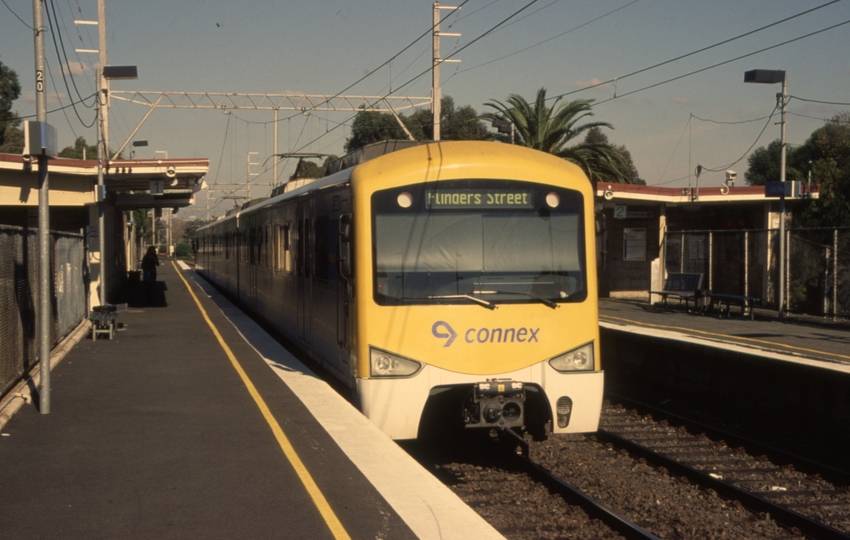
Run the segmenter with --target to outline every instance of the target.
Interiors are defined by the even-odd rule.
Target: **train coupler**
[[[524,426],[525,393],[523,382],[508,380],[491,380],[477,383],[473,386],[472,391],[464,403],[463,412],[465,428],[500,428],[505,429]]]

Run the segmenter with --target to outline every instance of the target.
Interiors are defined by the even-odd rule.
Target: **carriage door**
[[[257,227],[250,227],[249,250],[248,258],[249,257],[247,269],[248,273],[248,304],[252,307],[256,307],[257,281],[259,242],[258,235],[263,231]]]
[[[297,330],[299,339],[310,343],[311,331],[312,256],[312,222],[311,201],[298,202],[296,211],[297,231],[296,274]]]
[[[348,198],[340,197],[334,197],[334,214],[335,220],[339,225],[339,232],[337,240],[337,260],[340,264],[336,281],[337,315],[337,342],[340,349],[340,358],[343,364],[348,364],[350,355],[350,338],[349,334],[350,322],[350,304],[353,299],[352,294],[353,290],[350,280],[352,276],[350,271],[346,272],[343,268],[344,264],[343,259],[348,259],[349,269],[351,261],[353,231],[351,225],[351,217]]]

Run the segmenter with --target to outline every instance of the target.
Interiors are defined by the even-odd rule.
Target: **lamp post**
[[[99,300],[101,305],[107,305],[107,280],[105,230],[105,207],[106,191],[104,183],[103,161],[108,149],[106,148],[108,136],[104,126],[104,107],[108,107],[108,81],[114,79],[137,79],[137,66],[102,66],[97,76],[97,133],[98,143],[97,147],[98,173],[97,195],[98,209],[98,235],[100,258],[100,269]]]
[[[786,119],[787,85],[786,72],[781,70],[753,70],[745,72],[744,83],[772,84],[781,83],[782,91],[776,95],[777,101],[781,108],[780,180],[783,188],[780,192],[780,210],[779,271],[778,316],[780,321],[784,319],[785,300],[785,208],[786,154]]]

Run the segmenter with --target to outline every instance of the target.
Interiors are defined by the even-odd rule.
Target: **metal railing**
[[[703,273],[705,287],[716,293],[758,297],[766,307],[778,308],[779,267],[779,230],[728,230],[668,231],[665,238],[664,265],[667,272]],[[850,228],[826,228],[822,229],[786,229],[786,260],[782,262],[785,273],[785,312],[832,317],[850,317]]]
[[[39,294],[38,271],[39,260],[37,230],[0,225],[0,396],[7,391],[38,363],[38,302]],[[85,241],[83,235],[50,232],[50,264],[54,278],[52,282],[52,311],[51,346],[55,344],[77,326],[87,314]]]

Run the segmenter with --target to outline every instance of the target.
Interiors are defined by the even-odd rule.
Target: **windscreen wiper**
[[[554,302],[546,298],[541,297],[532,293],[519,291],[486,290],[476,290],[472,293],[485,295],[490,294],[508,294],[521,295],[529,297],[535,299],[539,301],[545,305],[555,310],[559,306]]]
[[[453,299],[462,298],[470,300],[489,309],[493,310],[496,308],[496,304],[492,302],[466,294],[456,294],[454,295],[444,295],[428,296],[427,299]]]

